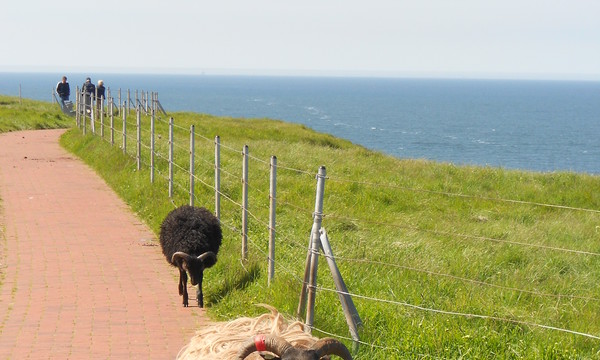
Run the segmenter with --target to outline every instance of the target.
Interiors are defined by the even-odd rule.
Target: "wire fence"
[[[385,183],[326,175],[325,204],[322,215],[310,208],[315,195],[299,202],[285,200],[288,192],[314,194],[316,172],[280,163],[273,167],[273,158],[265,159],[249,154],[252,149],[237,149],[200,133],[156,115],[158,99],[154,94],[141,97],[146,103],[137,100],[135,116],[128,116],[131,107],[120,100],[119,119],[112,106],[77,110],[77,125],[86,133],[88,124],[92,132],[115,146],[118,138],[123,152],[137,160],[137,167],[150,169],[169,185],[169,197],[175,192],[188,195],[191,205],[199,198],[215,198],[215,210],[225,228],[242,240],[242,259],[247,258],[249,250],[269,264],[269,281],[280,272],[299,286],[323,295],[347,296],[356,300],[361,310],[374,307],[383,311],[421,312],[433,316],[446,316],[470,321],[483,320],[566,334],[600,341],[600,328],[592,324],[600,312],[600,294],[594,284],[600,275],[600,209],[444,190],[436,190],[393,182]],[[311,284],[298,273],[306,269],[303,252],[309,257],[319,255],[319,249],[298,241],[299,228],[307,235],[316,215],[334,237],[334,247],[338,255],[324,256],[337,262],[351,289],[361,283],[362,292],[340,291],[328,277],[319,272],[319,284]],[[301,189],[277,188],[276,196],[268,186],[274,170],[278,178],[288,176],[301,183]],[[366,346],[393,352],[398,350],[393,344],[369,343],[352,336],[353,341]],[[456,216],[467,214],[472,221],[470,226],[457,231],[452,226]],[[367,209],[379,209],[383,204],[389,207],[385,218],[374,218]],[[350,339],[343,334],[330,333],[313,325],[312,320],[307,322],[308,328],[327,335]],[[249,183],[248,172],[262,180]],[[283,251],[273,254],[274,240]],[[282,220],[274,221],[274,202],[278,213]],[[447,212],[450,207],[460,208],[461,214]],[[592,318],[591,322],[577,322],[582,316]],[[362,211],[344,212],[353,205]],[[116,104],[109,91],[108,104]],[[537,299],[530,303],[521,300],[525,297]],[[493,314],[483,313],[486,309],[496,309]],[[372,239],[373,228],[380,238]],[[502,311],[514,304],[516,310]],[[373,248],[373,242],[387,245]]]

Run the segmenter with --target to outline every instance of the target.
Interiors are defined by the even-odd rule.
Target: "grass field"
[[[264,119],[236,119],[189,113],[175,113],[175,183],[173,200],[168,198],[167,172],[168,134],[166,118],[156,121],[156,173],[154,183],[150,183],[148,147],[142,146],[142,170],[137,170],[135,158],[135,115],[127,119],[127,153],[122,152],[122,122],[118,124],[113,147],[106,128],[104,139],[92,134],[73,128],[64,135],[60,144],[91,165],[155,232],[173,204],[188,204],[189,126],[195,125],[195,182],[196,204],[214,210],[214,136],[221,136],[222,200],[221,216],[225,238],[217,265],[205,273],[205,303],[211,316],[220,321],[263,312],[256,303],[269,303],[288,316],[296,315],[314,209],[317,168],[322,165],[327,169],[323,220],[340,270],[362,319],[360,347],[354,358],[419,359],[423,358],[516,359],[577,359],[600,358],[600,212],[600,177],[565,172],[544,174],[485,167],[464,166],[389,157],[299,125]],[[62,115],[55,105],[0,96],[0,131],[73,126],[75,121]],[[313,334],[320,336],[330,333],[345,339],[350,336],[325,258],[321,257]],[[267,287],[267,259],[269,184],[269,156],[277,155],[277,234],[275,280]],[[249,145],[249,259],[241,262],[241,149]],[[149,126],[141,132],[147,144]]]

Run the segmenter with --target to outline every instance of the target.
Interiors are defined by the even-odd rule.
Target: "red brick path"
[[[40,130],[0,134],[0,359],[173,359],[201,323],[206,319],[202,309],[183,308],[177,290],[177,271],[166,263],[153,234],[89,167],[59,146],[58,138],[65,130]]]

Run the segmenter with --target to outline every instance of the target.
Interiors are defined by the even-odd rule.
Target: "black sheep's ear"
[[[216,256],[217,255],[212,252],[209,251],[204,253],[199,256],[198,255],[198,260],[200,260],[205,268],[207,268],[211,267],[215,264],[217,260]]]
[[[172,256],[172,260],[171,262],[181,269],[187,271],[189,267],[189,264],[193,258],[193,257],[183,252],[175,252]]]

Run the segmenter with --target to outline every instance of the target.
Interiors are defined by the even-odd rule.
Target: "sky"
[[[0,72],[85,72],[227,74],[428,77],[497,78],[531,78],[600,80],[600,0],[305,0],[292,2],[288,0],[109,0],[88,1],[7,0],[0,5]]]

